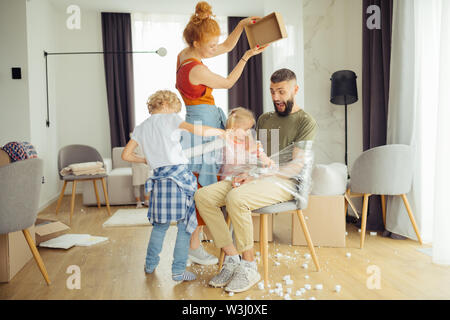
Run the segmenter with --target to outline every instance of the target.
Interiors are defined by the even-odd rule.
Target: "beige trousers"
[[[252,210],[278,203],[288,201],[293,199],[292,194],[276,184],[278,182],[292,191],[294,184],[292,180],[275,177],[266,177],[249,182],[233,189],[230,181],[221,181],[211,185],[198,189],[195,195],[195,201],[200,215],[205,222],[212,235],[216,247],[221,248],[233,244],[232,236],[228,228],[223,214],[220,208],[225,205],[227,212],[230,216],[233,227],[238,252],[243,252],[252,249],[254,244],[253,235]]]

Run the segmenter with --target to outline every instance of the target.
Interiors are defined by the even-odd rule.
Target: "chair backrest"
[[[43,159],[35,158],[14,162],[0,167],[0,234],[4,234],[25,229],[31,226],[35,223],[38,212],[40,193],[42,184],[43,166]]]
[[[350,177],[351,181],[351,191],[358,193],[368,193],[377,195],[394,195],[405,194],[410,191],[413,177],[413,155],[411,147],[407,145],[393,144],[373,148],[362,153],[356,160],[352,168]]]
[[[131,167],[131,162],[126,161],[122,160],[121,156],[124,149],[124,147],[117,147],[113,148],[113,169],[120,168],[124,168]]]
[[[89,162],[93,162],[98,161],[103,162],[103,159],[99,152],[94,148],[86,145],[69,145],[60,149],[58,156],[58,173],[64,168],[71,164],[78,163]]]

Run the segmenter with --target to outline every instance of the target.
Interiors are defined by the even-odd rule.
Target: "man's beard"
[[[284,117],[284,116],[288,116],[291,112],[293,108],[294,104],[294,103],[293,99],[289,99],[291,100],[283,101],[285,108],[283,112],[280,112],[277,107],[275,102],[273,102],[275,110],[277,114]]]

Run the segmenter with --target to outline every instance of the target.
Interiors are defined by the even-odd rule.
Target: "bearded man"
[[[232,292],[242,292],[248,290],[260,280],[254,255],[253,228],[251,212],[260,208],[293,199],[293,195],[289,192],[289,188],[281,188],[279,184],[293,188],[294,182],[286,177],[273,175],[256,179],[247,173],[242,173],[230,181],[224,180],[199,189],[195,192],[195,202],[200,215],[205,222],[212,236],[215,246],[223,250],[226,254],[222,270],[210,280],[209,284],[214,287],[224,287],[225,291]],[[266,150],[267,155],[274,155],[292,144],[302,141],[314,139],[317,126],[313,118],[300,108],[295,99],[299,89],[296,78],[295,73],[287,69],[282,69],[272,73],[270,89],[275,111],[266,113],[259,117],[256,127],[259,140],[267,139]],[[233,242],[232,236],[221,211],[221,206],[226,206],[227,212],[230,216],[234,231],[236,246]],[[290,170],[300,171],[301,169],[291,164]],[[290,165],[279,167],[281,171]]]

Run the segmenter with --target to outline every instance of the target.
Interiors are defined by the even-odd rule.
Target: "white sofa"
[[[108,158],[104,159],[105,166],[108,176],[106,179],[107,183],[107,189],[110,205],[131,205],[136,203],[132,183],[132,172],[131,163],[122,160],[121,155],[124,148],[122,147],[117,147],[112,149],[112,160]],[[90,206],[98,205],[97,204],[94,188],[92,182],[83,182],[83,189],[82,193],[83,201],[83,205]],[[102,192],[99,192],[100,200],[102,204],[105,204],[104,196]],[[101,185],[99,184],[97,186],[101,191]],[[141,199],[143,199],[143,195],[141,195]]]

